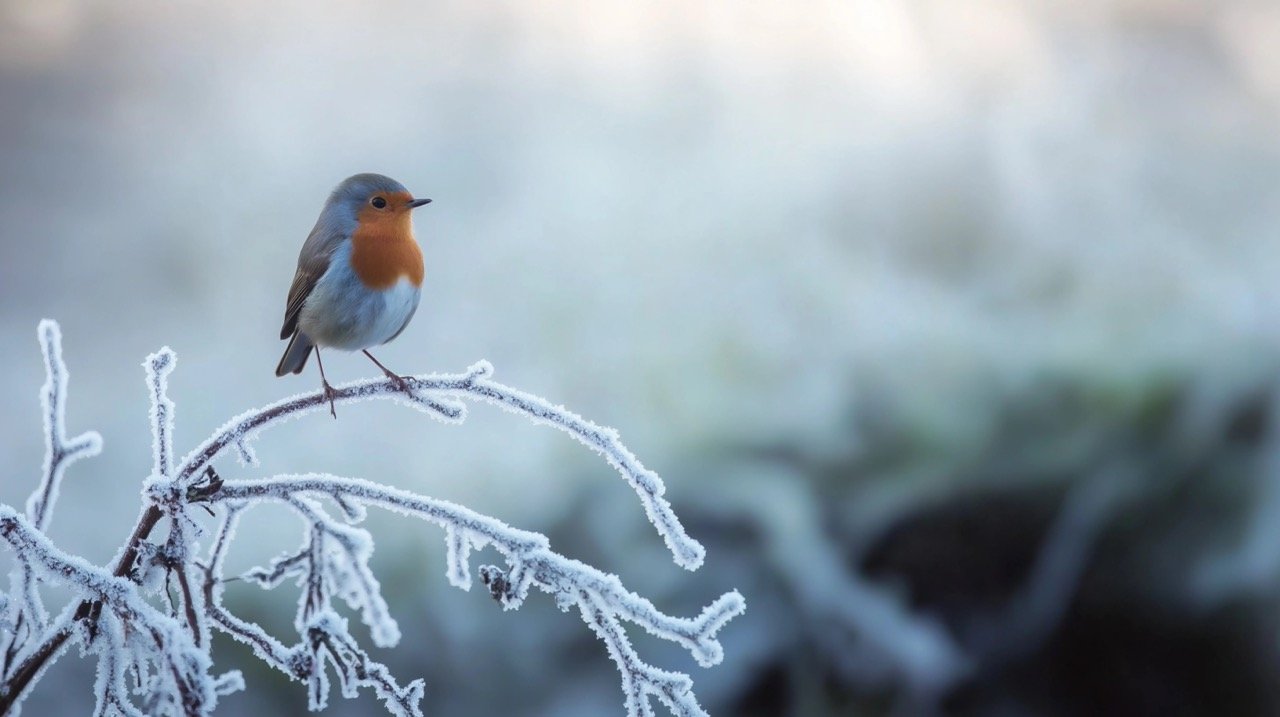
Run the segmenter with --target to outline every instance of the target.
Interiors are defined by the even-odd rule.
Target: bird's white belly
[[[415,311],[419,301],[420,289],[407,278],[402,276],[392,288],[379,292],[372,292],[380,295],[382,307],[371,312],[372,316],[367,333],[357,341],[362,344],[359,348],[386,343],[401,331]]]
[[[299,318],[299,328],[317,345],[355,351],[383,344],[398,334],[415,313],[420,297],[420,288],[403,276],[389,289],[375,290],[365,287],[350,269],[345,256],[335,256],[330,268],[320,279],[302,307]]]

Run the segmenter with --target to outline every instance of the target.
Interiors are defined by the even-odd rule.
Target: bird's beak
[[[414,199],[408,202],[407,205],[410,209],[415,208],[431,203],[432,200],[428,198],[422,199]]]

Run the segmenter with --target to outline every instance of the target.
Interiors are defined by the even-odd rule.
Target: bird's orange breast
[[[358,216],[358,225],[352,236],[351,264],[354,271],[364,285],[375,290],[389,289],[403,277],[407,278],[416,286],[421,286],[424,276],[423,255],[413,235],[409,211],[379,212],[366,207]]]

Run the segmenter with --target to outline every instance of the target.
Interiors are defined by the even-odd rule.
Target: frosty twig
[[[212,462],[230,447],[246,466],[257,464],[251,444],[269,426],[329,405],[323,392],[295,396],[235,417],[179,461],[173,449],[176,408],[166,386],[177,357],[165,347],[144,362],[151,401],[152,466],[138,523],[109,570],[59,551],[44,534],[66,466],[101,449],[97,433],[65,438],[66,375],[57,324],[46,320],[39,328],[48,379],[42,391],[47,454],[42,479],[23,514],[0,503],[0,539],[18,556],[9,591],[0,594],[0,715],[9,714],[69,642],[79,642],[98,658],[96,714],[205,716],[215,708],[219,696],[245,687],[239,671],[213,675],[209,633],[216,629],[250,646],[257,658],[307,685],[308,706],[315,711],[327,705],[331,672],[346,698],[371,688],[394,716],[418,717],[426,686],[420,678],[403,685],[359,645],[334,605],[340,601],[362,616],[376,646],[395,646],[401,635],[368,562],[375,546],[371,533],[358,525],[372,506],[417,517],[444,528],[448,582],[467,591],[472,585],[471,553],[492,547],[506,566],[482,565],[476,572],[504,609],[518,609],[533,587],[553,596],[563,611],[576,608],[618,666],[628,716],[652,715],[651,696],[681,717],[705,714],[694,697],[690,677],[645,663],[627,639],[624,621],[685,647],[703,667],[720,663],[724,653],[715,634],[746,605],[736,590],[724,594],[692,619],[670,616],[624,586],[618,577],[554,552],[545,536],[516,528],[465,507],[361,479],[315,474],[223,481]],[[617,434],[543,399],[493,381],[491,365],[482,361],[462,372],[353,382],[336,388],[336,402],[389,397],[447,422],[464,420],[467,401],[486,402],[559,429],[601,454],[632,487],[677,565],[693,571],[704,561],[704,548],[688,536],[663,495],[664,483],[622,444]],[[294,577],[301,587],[295,623],[297,641],[291,646],[230,611],[222,600],[224,562],[240,519],[251,506],[278,502],[294,510],[305,528],[302,546],[243,576],[269,590]],[[40,602],[40,582],[60,582],[72,588],[74,598],[53,618]],[[223,517],[203,560],[199,509],[221,508]],[[161,544],[148,539],[163,519],[169,533]],[[170,602],[169,583],[176,582],[178,602]]]

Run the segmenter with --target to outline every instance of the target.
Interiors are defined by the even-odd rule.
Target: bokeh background
[[[260,469],[220,463],[225,477],[317,470],[370,478],[451,500],[551,537],[557,549],[613,572],[663,608],[683,615],[736,587],[749,609],[722,632],[726,661],[704,670],[678,649],[633,636],[658,665],[688,672],[712,715],[1263,715],[1280,713],[1280,5],[1268,0],[704,2],[208,2],[0,0],[0,501],[18,506],[35,484],[40,462],[38,319],[60,320],[71,374],[70,429],[102,431],[105,455],[72,469],[50,531],[62,546],[105,564],[129,532],[150,460],[142,358],[166,343],[180,355],[171,383],[182,453],[232,414],[317,385],[317,375],[274,379],[279,323],[298,248],[331,186],[355,171],[385,172],[436,202],[416,215],[428,265],[424,301],[411,328],[378,356],[400,372],[454,371],[487,357],[501,379],[619,429],[631,449],[665,478],[676,509],[710,555],[693,575],[671,564],[631,492],[602,461],[563,435],[481,405],[464,426],[445,426],[391,405],[361,405],[281,426],[259,441]],[[516,614],[446,585],[440,532],[402,519],[374,514],[375,564],[406,639],[379,655],[402,677],[425,676],[429,715],[621,715],[617,671],[582,622],[536,595]],[[296,714],[306,709],[304,689],[257,665],[244,648],[219,643],[219,664],[245,669],[250,689],[223,702],[228,714]],[[87,714],[93,664],[70,656],[47,675],[27,704],[28,715]],[[302,531],[286,512],[249,512],[230,567],[245,569],[297,544]],[[232,585],[229,603],[288,637],[294,593]],[[364,358],[333,356],[329,376],[344,381],[373,374]],[[330,715],[380,714],[376,700],[334,698]]]

